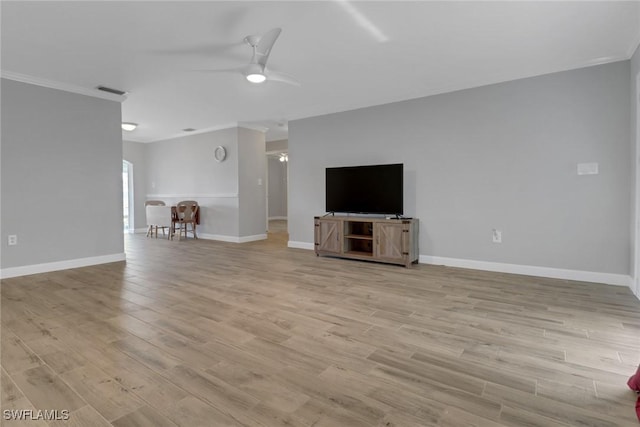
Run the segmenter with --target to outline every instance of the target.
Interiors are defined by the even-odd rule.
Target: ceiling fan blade
[[[233,43],[209,43],[189,46],[181,48],[172,48],[148,50],[144,51],[145,54],[168,56],[177,56],[185,58],[192,57],[211,57],[225,59],[231,61],[246,61],[246,52],[240,48],[244,47],[244,43],[238,42]]]
[[[281,28],[275,28],[267,32],[262,35],[259,40],[255,50],[258,55],[257,62],[263,66],[265,66],[270,53],[273,46],[282,31]]]
[[[235,50],[244,44],[240,42],[236,42],[232,43],[207,43],[179,48],[173,48],[157,49],[146,51],[149,53],[165,55],[190,55],[201,56],[224,55]],[[240,55],[236,52],[236,57]]]
[[[265,70],[266,75],[268,81],[272,81],[284,83],[296,86],[301,86],[301,83],[294,77],[288,74],[280,72],[269,70]]]
[[[190,70],[191,72],[212,73],[244,73],[246,67],[235,67],[237,68],[221,69],[200,69]]]

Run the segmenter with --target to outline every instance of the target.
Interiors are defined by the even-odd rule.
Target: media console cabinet
[[[314,217],[314,247],[316,255],[323,255],[404,265],[407,267],[418,260],[418,239],[419,221],[415,219],[393,219],[347,216]]]

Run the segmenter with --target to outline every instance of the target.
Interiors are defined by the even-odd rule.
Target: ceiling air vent
[[[192,132],[196,130],[197,129],[191,128],[186,128],[182,130],[185,132]]]
[[[126,92],[124,91],[103,86],[98,86],[97,88],[98,90],[114,94],[121,96],[126,94]]]

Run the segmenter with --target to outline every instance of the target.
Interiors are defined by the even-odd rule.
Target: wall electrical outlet
[[[8,238],[8,246],[17,245],[18,241],[17,240],[17,235],[9,235]]]
[[[502,234],[501,230],[493,229],[492,232],[492,239],[493,243],[502,243]]]

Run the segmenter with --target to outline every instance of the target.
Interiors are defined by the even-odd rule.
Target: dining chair
[[[191,205],[191,206],[195,205],[199,205],[197,201],[191,200],[185,200],[177,203],[177,205]]]
[[[186,239],[187,238],[188,226],[186,225],[191,224],[191,229],[194,239],[197,239],[196,226],[196,217],[199,207],[198,203],[195,201],[182,201],[176,204],[176,214],[172,226],[172,230],[175,230],[175,226],[178,225],[178,237],[180,240],[183,232]]]
[[[163,235],[165,235],[165,228],[171,229],[172,221],[171,206],[150,204],[145,207],[148,229],[146,237],[153,236],[155,228],[155,236],[157,239],[158,228],[162,228]],[[168,233],[168,238],[172,238],[171,233]]]

